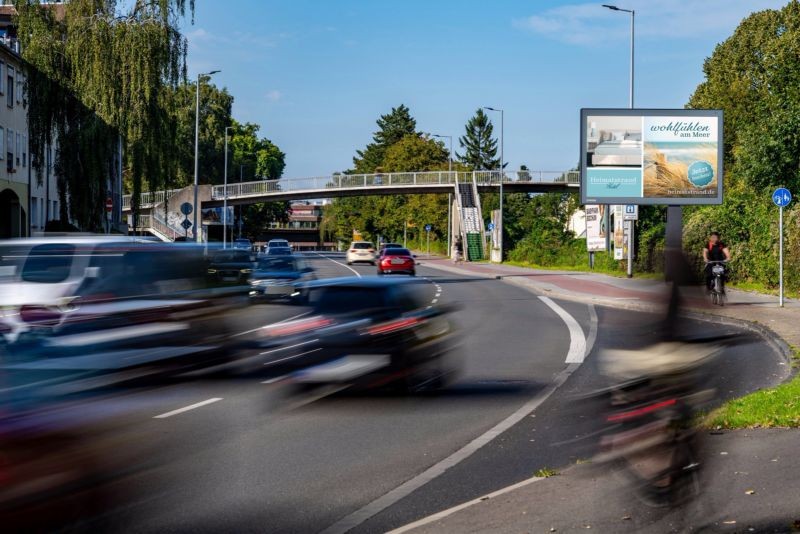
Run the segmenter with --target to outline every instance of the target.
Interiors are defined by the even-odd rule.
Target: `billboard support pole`
[[[682,252],[682,206],[671,205],[667,207],[667,217],[665,237],[665,272],[667,281],[675,281],[679,276],[678,270],[680,266],[680,256]]]

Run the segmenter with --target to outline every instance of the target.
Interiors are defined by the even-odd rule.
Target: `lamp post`
[[[500,148],[500,164],[499,211],[500,213],[498,223],[498,238],[499,260],[502,264],[503,256],[503,233],[504,229],[503,222],[503,191],[504,169],[504,110],[490,107],[484,107],[484,109],[500,113],[501,119]]]
[[[634,109],[634,61],[635,41],[634,37],[635,21],[635,11],[627,9],[620,8],[614,5],[609,5],[603,4],[604,7],[614,11],[622,12],[630,14],[630,27],[631,31],[630,36],[630,70],[629,93],[629,108]],[[633,276],[633,255],[634,233],[634,220],[627,221],[628,227],[628,246],[627,277],[630,278]]]
[[[233,127],[229,126],[225,128],[225,144],[224,167],[224,190],[223,213],[223,249],[227,249],[227,202],[228,192],[227,187],[228,171],[227,173],[228,165],[228,130],[233,129]]]
[[[451,253],[451,238],[452,216],[452,193],[448,193],[448,217],[447,240],[447,251],[448,257]],[[449,140],[449,156],[448,167],[449,179],[453,178],[452,177],[453,149],[452,150],[453,136],[451,135],[428,134],[433,137],[438,138],[445,138]]]
[[[201,79],[212,76],[214,74],[221,72],[219,69],[205,73],[198,73],[196,84],[196,100],[195,135],[194,175],[194,184],[193,229],[195,236],[195,241],[200,242],[201,234],[198,230],[197,226],[198,218],[198,166],[199,144],[199,100],[200,92],[199,90]]]

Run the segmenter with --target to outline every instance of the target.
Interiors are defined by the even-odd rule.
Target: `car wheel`
[[[353,262],[349,261],[346,262],[349,267],[350,264],[351,266]]]
[[[416,276],[416,272],[414,271],[412,271],[408,274],[413,277]]]
[[[383,270],[378,269],[376,274],[380,276],[385,274]]]

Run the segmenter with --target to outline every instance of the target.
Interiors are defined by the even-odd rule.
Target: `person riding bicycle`
[[[455,241],[454,246],[454,256],[453,260],[455,264],[456,263],[463,261],[463,257],[464,249],[463,242],[461,236],[458,236]]]
[[[705,262],[705,276],[706,288],[710,291],[712,288],[713,280],[712,267],[713,263],[708,262],[730,261],[731,256],[729,248],[721,241],[719,232],[714,231],[710,234],[708,241],[703,250],[703,258]],[[727,277],[727,267],[725,267],[725,272],[723,280]]]

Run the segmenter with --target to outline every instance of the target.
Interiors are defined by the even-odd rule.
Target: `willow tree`
[[[136,213],[143,182],[151,189],[163,188],[174,172],[175,117],[172,95],[178,84],[185,80],[187,43],[177,26],[187,12],[194,13],[194,0],[137,0],[130,2],[111,0],[72,0],[63,5],[63,16],[58,16],[52,4],[45,5],[36,0],[16,0],[17,22],[23,57],[28,65],[26,92],[29,108],[29,131],[31,162],[40,180],[46,162],[45,149],[56,140],[55,169],[59,176],[62,222],[71,216],[83,228],[96,229],[101,221],[106,179],[111,175],[117,141],[123,145],[127,179],[132,191],[132,211]]]

